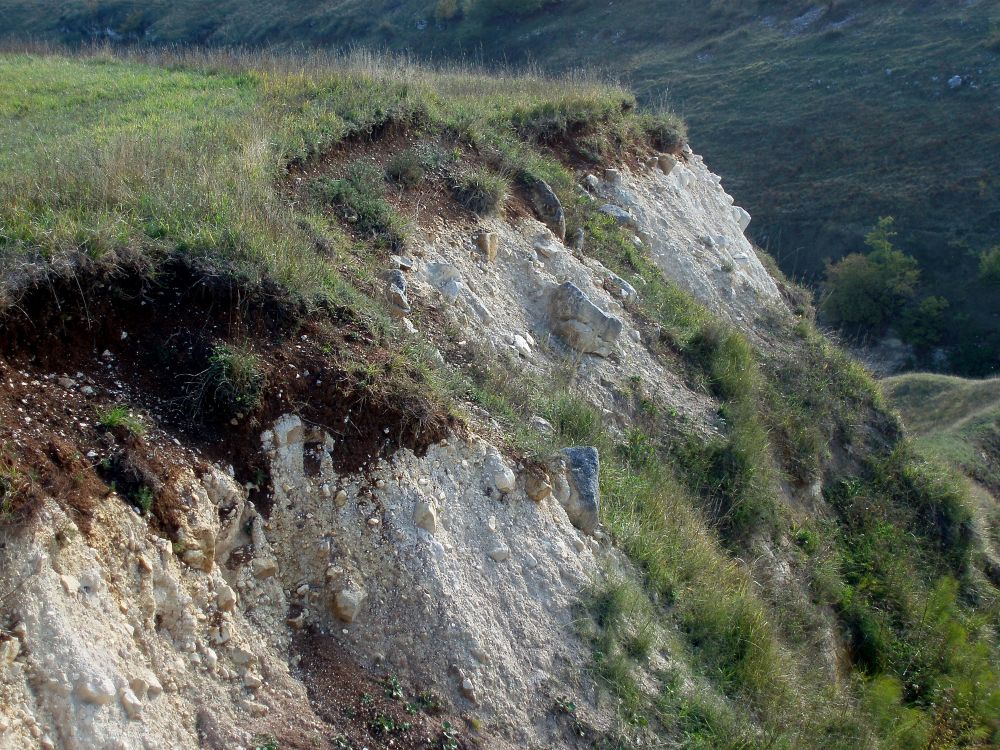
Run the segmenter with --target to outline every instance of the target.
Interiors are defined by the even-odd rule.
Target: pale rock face
[[[303,625],[325,628],[362,661],[385,658],[394,675],[448,697],[456,706],[474,698],[484,722],[503,729],[494,747],[508,749],[526,746],[564,746],[547,719],[551,705],[541,686],[578,683],[590,656],[573,634],[576,600],[597,570],[593,549],[583,545],[564,508],[549,495],[533,500],[521,489],[509,461],[493,446],[480,440],[450,437],[445,444],[431,446],[422,458],[406,450],[370,468],[365,478],[336,474],[328,463],[317,477],[305,477],[295,450],[270,450],[272,479],[276,489],[268,539],[280,556],[279,574],[288,588],[306,580],[330,592],[331,606],[313,608]],[[322,495],[321,486],[342,487],[349,498],[340,508]],[[300,523],[309,514],[309,527],[321,530],[327,543],[303,541]],[[590,706],[598,723],[610,721],[610,708]],[[285,501],[284,486],[297,488],[294,506]],[[437,515],[433,534],[425,527],[431,507]],[[359,590],[363,581],[363,604],[343,594]],[[366,523],[376,510],[381,521],[374,531]],[[589,695],[592,688],[580,685],[579,693]]]
[[[733,200],[722,188],[718,178],[709,171],[700,156],[689,154],[666,174],[662,169],[639,174],[624,170],[600,183],[595,191],[611,205],[630,215],[640,236],[649,247],[653,258],[668,278],[678,283],[710,308],[747,327],[752,323],[763,306],[780,304],[780,292],[743,234],[751,219],[746,211],[733,205]],[[720,267],[734,269],[727,273],[719,272]],[[705,238],[712,238],[712,244],[705,243]]]

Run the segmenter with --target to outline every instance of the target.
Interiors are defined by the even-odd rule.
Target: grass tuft
[[[496,213],[501,209],[509,194],[510,184],[508,179],[487,167],[480,166],[464,170],[458,174],[453,183],[453,191],[458,202],[466,208],[481,216],[488,216]]]

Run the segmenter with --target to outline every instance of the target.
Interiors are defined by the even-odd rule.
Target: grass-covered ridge
[[[408,64],[405,60],[364,55],[298,58],[199,53],[121,57],[99,52],[80,58],[52,55],[6,54],[0,58],[0,255],[6,267],[5,286],[44,267],[66,269],[88,263],[154,265],[171,253],[229,267],[255,281],[267,275],[306,297],[344,294],[340,281],[316,258],[316,239],[308,224],[297,220],[276,187],[289,165],[304,162],[336,144],[390,126],[410,127],[445,138],[519,180],[541,178],[565,185],[569,177],[521,129],[553,114],[580,119],[579,127],[601,148],[614,150],[648,139],[651,126],[668,127],[679,140],[683,126],[670,115],[639,117],[629,92],[585,78],[554,79],[529,75],[501,78],[458,68],[435,70]]]

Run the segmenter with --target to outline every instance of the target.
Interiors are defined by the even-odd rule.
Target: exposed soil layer
[[[293,648],[300,660],[301,676],[308,689],[310,700],[316,715],[330,726],[340,728],[339,733],[330,738],[334,748],[355,748],[415,750],[476,749],[489,747],[488,739],[478,735],[466,720],[449,713],[438,697],[430,693],[402,685],[388,673],[379,674],[359,667],[332,638],[313,631],[302,631],[293,643]],[[449,738],[456,744],[448,745]]]
[[[393,358],[388,342],[380,342],[345,309],[322,311],[305,321],[299,308],[272,288],[249,289],[229,277],[209,274],[177,260],[166,263],[154,281],[137,271],[52,282],[29,290],[1,324],[0,344],[0,500],[11,514],[23,508],[36,491],[63,499],[85,516],[88,503],[114,486],[135,506],[141,486],[162,494],[176,466],[205,458],[233,466],[239,481],[256,485],[255,500],[265,513],[269,510],[265,465],[260,452],[260,433],[282,413],[295,412],[336,439],[331,455],[338,470],[352,473],[404,446],[419,452],[445,435],[453,425],[416,392],[394,392],[388,369]],[[219,385],[210,379],[212,357],[224,343],[250,356],[260,383],[259,399],[243,408],[219,396]],[[176,524],[174,499],[157,495],[152,511],[168,533]],[[129,428],[101,426],[112,408],[123,404],[133,413]]]
[[[418,131],[397,126],[382,130],[375,134],[347,140],[306,162],[292,165],[280,188],[294,204],[307,204],[312,201],[308,191],[313,181],[322,178],[345,178],[352,165],[360,162],[371,164],[383,171],[394,155],[419,146],[451,154],[456,150],[463,155],[453,165],[428,169],[418,184],[409,189],[386,180],[385,199],[392,208],[414,226],[423,230],[432,229],[437,222],[443,221],[450,226],[475,226],[480,218],[456,200],[449,186],[448,173],[483,163],[483,158],[455,143],[422,134]],[[529,204],[516,185],[501,210],[509,223],[533,214]],[[344,228],[358,240],[371,239],[359,235],[351,225],[344,223]]]

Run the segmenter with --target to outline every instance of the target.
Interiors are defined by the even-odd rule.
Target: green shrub
[[[901,316],[899,327],[901,338],[921,350],[925,350],[939,343],[946,332],[947,321],[945,314],[950,305],[946,298],[938,296],[931,296],[923,299],[916,307],[908,309]]]
[[[507,16],[516,17],[527,15],[538,11],[557,0],[466,0],[465,11],[467,16],[479,21],[488,21]]]
[[[146,486],[142,486],[134,493],[133,498],[134,503],[144,514],[148,514],[152,509],[155,497],[152,489]]]
[[[458,0],[437,0],[434,13],[435,18],[442,21],[447,21],[452,20],[459,16],[461,9]]]
[[[506,178],[484,166],[464,170],[453,182],[453,191],[457,200],[466,208],[481,216],[486,216],[496,213],[503,205],[507,197],[509,189],[509,182]]]
[[[682,119],[672,113],[658,113],[642,115],[640,122],[646,137],[654,148],[660,151],[671,153],[677,153],[684,143],[687,137],[687,131]]]
[[[877,332],[890,322],[915,294],[920,272],[917,261],[892,246],[892,217],[884,217],[866,237],[866,243],[872,251],[867,256],[855,253],[827,266],[825,284],[826,295],[820,308],[832,322],[850,327]]]
[[[412,188],[418,185],[425,176],[426,170],[420,154],[415,149],[407,149],[394,155],[386,165],[386,175],[394,182],[406,188]]]

